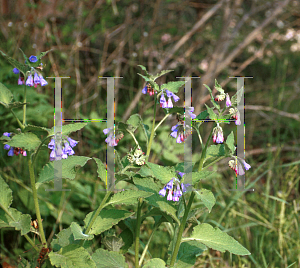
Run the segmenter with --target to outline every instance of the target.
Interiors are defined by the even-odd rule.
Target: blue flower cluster
[[[161,196],[165,196],[168,189],[168,191],[167,200],[177,202],[182,195],[183,193],[187,191],[187,187],[191,185],[187,183],[188,184],[180,183],[179,179],[173,177],[159,192],[159,193]],[[185,173],[179,172],[179,175],[182,177],[184,174]],[[180,185],[181,185],[181,189],[180,186]]]
[[[31,87],[32,86],[37,87],[37,85],[45,86],[48,84],[46,80],[43,77],[40,72],[36,71],[33,67],[25,83],[26,85]],[[19,74],[18,85],[23,85],[24,83],[24,77],[22,77],[21,78],[19,69],[15,68],[13,70],[14,74]],[[32,56],[29,57],[29,61],[34,63],[38,61],[37,57],[32,55]],[[42,62],[41,65],[42,67]],[[26,61],[25,62],[26,64]]]
[[[76,146],[78,142],[68,137],[67,136],[67,141],[62,142],[63,146],[59,145],[57,148],[55,145],[55,140],[53,139],[52,138],[47,147],[53,151],[50,154],[50,161],[52,161],[56,160],[59,155],[62,159],[66,159],[68,156],[76,154],[72,148]]]

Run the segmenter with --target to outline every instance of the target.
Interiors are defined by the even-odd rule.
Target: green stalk
[[[105,205],[107,200],[112,192],[113,191],[107,191],[106,194],[103,199],[101,203],[96,211],[93,216],[91,220],[88,225],[87,229],[85,230],[85,234],[88,234],[93,225],[96,220],[97,216],[98,216]],[[84,241],[85,240],[81,241],[84,242]]]
[[[135,268],[139,268],[139,243],[140,227],[141,221],[140,223],[141,215],[141,211],[143,200],[142,198],[139,198],[137,212],[136,230],[135,241]]]
[[[10,109],[10,110],[17,121],[17,122],[22,130],[25,128],[24,126],[17,117],[15,113],[14,113],[12,109]]]
[[[152,143],[154,136],[155,130],[155,126],[156,110],[156,102],[157,98],[155,93],[154,95],[154,112],[153,121],[151,133],[149,142],[146,155],[147,156],[149,157],[150,152],[152,144]]]
[[[129,133],[133,138],[136,144],[136,145],[140,145],[139,144],[134,135],[131,131],[127,130]]]
[[[43,228],[41,216],[39,206],[37,192],[35,181],[35,177],[34,172],[33,165],[31,161],[31,156],[32,155],[28,156],[28,162],[30,177],[31,184],[34,202],[36,214],[38,222],[39,231],[41,240],[44,245],[45,243],[45,248],[47,248],[47,245],[45,236]]]
[[[165,121],[170,114],[170,113],[166,114],[165,116],[158,124],[155,128],[154,131],[155,132],[160,125]]]
[[[27,94],[26,80],[26,76],[24,76],[24,102],[25,104],[23,106],[23,124],[25,127],[26,123],[26,103],[27,99],[26,92]]]
[[[225,158],[225,156],[221,156],[223,157],[220,157],[216,160],[207,165],[203,168],[201,169],[204,170],[208,168],[208,167],[216,163],[217,162],[218,162],[224,158]]]
[[[215,126],[214,126],[211,131],[210,135],[205,145],[205,147],[203,151],[202,149],[201,157],[199,165],[198,171],[201,171],[203,168],[203,163],[205,159],[205,156],[208,145],[210,140],[212,136],[213,130]]]
[[[161,222],[157,223],[159,224],[156,224],[148,240],[147,244],[146,244],[141,256],[141,258],[139,262],[139,266],[143,265],[142,264],[147,251],[152,238],[155,232],[158,228],[160,226]]]
[[[184,231],[187,218],[192,205],[195,194],[195,193],[196,192],[192,191],[189,201],[188,206],[187,204],[187,209],[186,209],[180,225],[179,229],[176,243],[174,249],[170,264],[170,267],[173,267],[175,263],[176,259],[179,249],[182,237],[183,231]]]

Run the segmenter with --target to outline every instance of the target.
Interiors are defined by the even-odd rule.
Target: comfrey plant
[[[14,73],[18,74],[17,68],[21,74],[18,84],[24,85],[24,103],[12,102],[13,94],[4,85],[0,83],[0,103],[12,112],[20,128],[13,132],[4,132],[1,138],[9,156],[22,154],[22,158],[27,160],[30,177],[32,198],[34,203],[36,219],[11,207],[13,193],[0,174],[0,228],[11,227],[19,231],[38,253],[36,257],[29,260],[22,258],[19,267],[128,267],[124,254],[134,254],[135,267],[194,267],[198,255],[208,248],[240,255],[250,255],[249,251],[226,233],[209,224],[194,221],[193,232],[183,237],[187,221],[192,220],[198,209],[191,210],[195,198],[201,201],[210,212],[216,201],[213,193],[205,189],[198,189],[200,180],[214,175],[207,168],[226,156],[235,159],[229,161],[229,166],[239,175],[243,169],[236,161],[241,161],[247,171],[251,167],[242,159],[235,157],[235,145],[233,132],[225,137],[222,124],[231,118],[238,120],[238,114],[236,110],[238,94],[230,98],[216,81],[216,87],[219,93],[215,98],[208,87],[214,107],[195,115],[192,106],[186,112],[184,107],[173,107],[180,100],[176,94],[186,82],[174,81],[159,85],[155,82],[158,77],[170,72],[170,69],[155,75],[149,74],[144,66],[139,65],[146,74],[140,76],[144,78],[146,85],[142,90],[147,98],[154,98],[152,127],[144,124],[140,115],[134,114],[125,122],[118,122],[114,128],[107,128],[102,131],[107,136],[105,140],[108,146],[114,147],[116,158],[116,170],[113,178],[109,178],[107,168],[99,158],[93,158],[98,166],[97,173],[106,188],[105,194],[98,206],[84,217],[83,221],[76,222],[74,218],[68,222],[69,227],[58,231],[54,229],[47,239],[44,230],[46,211],[40,209],[40,203],[47,198],[47,205],[55,212],[51,214],[59,223],[67,199],[62,198],[69,192],[63,192],[61,201],[57,202],[57,195],[52,192],[45,192],[46,183],[54,181],[54,165],[60,162],[62,166],[62,179],[75,180],[76,167],[85,165],[91,158],[75,155],[74,148],[78,143],[67,135],[84,127],[87,123],[79,123],[64,125],[60,137],[55,137],[53,129],[26,124],[26,86],[44,86],[45,82],[37,67],[41,67],[41,58],[48,52],[42,53],[38,56],[25,57],[25,64],[21,64],[2,52],[1,53],[15,68]],[[169,134],[176,147],[178,143],[184,143],[194,129],[198,136],[202,150],[201,157],[193,165],[191,174],[185,174],[184,163],[178,163],[174,166],[168,167],[149,162],[149,157],[156,131],[168,117],[177,115],[178,123],[170,128]],[[166,223],[173,229],[169,244],[167,260],[145,256],[159,226]],[[148,217],[153,217],[155,222],[153,230],[142,252],[140,245],[140,227]],[[43,168],[36,179],[34,164],[42,147],[49,147],[49,161]],[[202,121],[208,118],[215,122],[209,138],[204,145],[201,136]],[[132,139],[131,149],[122,159],[117,150],[123,137],[129,134]],[[128,187],[119,192],[108,189],[107,179],[112,179],[116,185],[122,181],[127,182]],[[96,200],[99,194],[96,182],[95,189],[88,195],[85,189],[79,193],[88,200]],[[14,115],[13,108],[23,107],[23,123]],[[157,109],[163,109],[165,116],[160,122],[156,123]],[[136,207],[136,212],[122,209],[117,209],[117,205],[128,205]],[[33,234],[37,234],[42,244],[37,246],[33,240]],[[137,139],[138,130],[141,130],[146,142]],[[191,118],[193,122],[192,127],[185,124],[185,118]],[[218,102],[226,99],[226,105],[222,110]],[[192,182],[185,182],[185,177],[191,175]],[[120,231],[117,235],[114,229],[117,225]],[[98,242],[102,236],[102,246]],[[83,216],[81,211],[76,218]],[[227,108],[234,109],[228,112]]]

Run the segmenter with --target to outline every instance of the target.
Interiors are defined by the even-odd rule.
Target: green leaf
[[[60,160],[62,164],[62,178],[70,179],[71,180],[75,179],[76,174],[76,170],[78,166],[84,166],[88,160],[92,159],[88,157],[78,156],[70,156],[66,159],[64,159]],[[54,161],[51,161],[43,167],[42,171],[40,172],[38,181],[36,185],[37,190],[41,184],[44,183],[52,181],[54,178]]]
[[[12,191],[9,187],[8,185],[0,175],[0,228],[9,227],[13,227],[17,230],[21,230],[21,235],[27,234],[30,230],[31,216],[27,214],[23,214],[15,209],[10,207],[11,204],[13,199],[12,195]]]
[[[138,65],[139,67],[147,73],[147,75],[149,75],[147,70],[145,66],[141,65]]]
[[[26,125],[26,126],[23,131],[26,132],[31,132],[44,135],[48,135],[49,131],[49,129],[46,129],[48,128],[32,125]]]
[[[142,268],[165,268],[166,266],[166,264],[162,259],[158,258],[152,258],[152,259],[146,262],[145,265],[142,266]]]
[[[118,237],[114,235],[110,236],[106,235],[103,239],[102,242],[109,251],[114,251],[118,252],[125,244],[122,238]]]
[[[52,240],[51,245],[51,246],[53,249],[53,251],[58,251],[62,248],[72,244],[80,245],[81,244],[81,240],[75,240],[72,232],[71,227],[66,228],[68,229],[64,229],[59,232],[56,236],[56,238]],[[90,241],[86,240],[83,246],[84,248],[88,248],[91,246],[92,242],[90,239]]]
[[[149,167],[153,173],[154,176],[158,179],[164,184],[168,183],[172,178],[172,177],[176,177],[176,172],[175,174],[174,168],[166,167],[155,164],[154,163],[146,162],[147,166],[149,166]]]
[[[54,49],[50,49],[50,50],[43,52],[41,52],[37,57],[39,61],[42,57],[43,57],[48,53]]]
[[[213,174],[215,172],[213,171],[200,171],[198,172],[192,172],[192,181],[193,185],[194,185],[202,179],[204,179],[209,176]]]
[[[207,110],[203,111],[196,117],[196,119],[201,120],[203,120],[207,118],[209,114]]]
[[[196,240],[215,250],[217,250],[221,252],[225,252],[226,250],[234,254],[239,255],[250,255],[251,253],[234,239],[226,233],[221,231],[218,227],[213,228],[210,224],[204,223],[195,227],[191,236],[187,239],[185,239],[185,241],[190,240]]]
[[[69,245],[67,246],[62,248],[57,252],[50,252],[48,256],[49,256],[52,265],[63,268],[71,268],[69,267],[84,268],[88,267],[91,268],[95,268],[97,267],[95,263],[92,259],[88,251],[84,248],[78,245]]]
[[[97,170],[98,176],[107,186],[107,180],[109,180],[110,179],[109,174],[108,174],[105,166],[101,160],[95,157],[92,158],[95,160],[95,161],[97,165]]]
[[[21,48],[18,49],[21,51],[21,52],[26,62],[26,64],[29,64],[29,66],[31,62],[30,62],[28,58],[25,54]]]
[[[12,195],[12,191],[9,187],[8,185],[0,175],[0,207],[3,209],[7,209],[9,208],[11,204],[13,199]]]
[[[216,121],[218,119],[218,115],[213,111],[213,109],[209,107],[205,104],[206,107],[208,112],[209,116],[210,119]]]
[[[181,86],[182,87],[185,83],[185,81],[172,81],[165,84],[162,84],[160,88],[162,89],[166,89],[174,93],[177,93]]]
[[[102,210],[98,216],[97,216],[96,220],[92,226],[91,230],[90,230],[89,234],[93,234],[97,235],[111,228],[112,226],[117,224],[118,222],[131,216],[135,213],[133,212],[126,211],[124,210],[111,209],[107,210]],[[86,229],[88,225],[95,212],[95,211],[89,213],[84,220],[85,224]]]
[[[218,109],[218,111],[220,111],[220,107],[218,103],[214,100],[214,96],[212,95],[212,91],[211,90],[208,86],[204,84],[204,85],[208,90],[210,94],[211,98],[211,102],[213,103],[214,107]]]
[[[162,197],[164,196],[159,195],[159,191],[163,188],[158,185],[158,184],[154,182],[152,178],[140,178],[134,177],[133,180],[136,187],[140,190],[152,193],[155,193],[149,197],[145,198],[145,202],[146,201],[152,206],[160,208],[163,211],[169,215],[179,224],[180,224],[179,220],[176,215],[177,215],[177,211],[176,204],[172,201],[167,201],[167,197]]]
[[[72,222],[70,226],[71,229],[74,237],[74,240],[90,240],[94,238],[94,235],[86,234],[83,233],[82,229],[77,223],[73,222]]]
[[[224,90],[222,89],[221,84],[220,86],[215,78],[215,87],[218,92],[220,92],[220,94],[225,94]]]
[[[113,251],[109,251],[99,248],[93,253],[92,258],[95,263],[97,268],[128,268],[128,264],[126,263],[125,258],[122,254]]]
[[[237,107],[237,106],[240,102],[243,95],[243,93],[244,87],[241,87],[237,92],[236,94],[232,96],[231,100],[232,106]]]
[[[211,157],[219,157],[224,156],[226,155],[225,150],[225,145],[223,144],[219,144],[217,145],[213,145],[209,146],[206,152],[206,156],[205,159],[207,159]]]
[[[236,149],[234,138],[233,130],[228,136],[226,140],[226,144],[230,150],[232,155],[233,153],[234,155],[234,153]]]
[[[142,124],[142,129],[143,127],[144,132],[143,132],[147,141],[148,142],[150,138],[151,132],[149,131],[150,127],[148,125]]]
[[[113,195],[113,196],[105,206],[110,205],[117,205],[121,204],[126,205],[134,205],[138,203],[138,198],[142,197],[143,198],[149,197],[150,196],[154,194],[152,193],[141,191],[131,190],[127,190],[125,191],[119,192]]]
[[[133,114],[135,115],[131,115],[129,119],[125,122],[129,125],[129,128],[128,129],[133,132],[135,131],[142,122],[142,119],[140,115],[138,114]]]
[[[153,80],[154,81],[158,78],[170,72],[174,71],[175,70],[162,70],[161,72],[155,75],[151,76],[151,77]]]
[[[19,69],[19,71],[23,73],[24,76],[26,76],[26,72],[30,71],[30,67],[24,64],[22,64],[16,60],[10,57],[0,50],[0,52],[5,59],[12,65],[18,69]]]
[[[0,103],[7,108],[8,108],[8,104],[12,101],[13,97],[13,94],[11,92],[4,84],[0,83]]]
[[[68,135],[73,132],[77,131],[81,129],[87,125],[87,123],[73,123],[75,124],[71,124],[63,125],[62,128],[62,135]],[[54,127],[52,127],[49,131],[49,135],[47,136],[53,136],[54,134]]]
[[[34,134],[32,133],[22,133],[12,136],[12,138],[7,144],[14,147],[18,147],[22,148],[26,150],[36,150],[41,143],[40,139]]]
[[[198,255],[202,254],[206,249],[207,251],[207,247],[201,243],[197,241],[190,241],[186,242],[182,242],[179,249],[174,268],[183,268],[194,267],[196,260]]]
[[[203,188],[203,189],[196,191],[196,197],[200,199],[207,208],[208,208],[210,214],[212,208],[215,204],[216,200],[212,192],[208,190]]]
[[[6,209],[6,213],[5,211],[1,209],[0,212],[0,228],[9,227],[13,227],[17,230],[21,230],[21,235],[24,235],[31,231],[30,230],[31,216],[27,214],[23,214],[17,210],[13,208],[10,208]]]

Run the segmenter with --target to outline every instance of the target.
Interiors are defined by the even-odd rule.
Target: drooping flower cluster
[[[230,114],[233,119],[235,119],[235,124],[237,125],[241,125],[240,116],[239,110],[236,108],[230,108],[229,111]]]
[[[217,126],[213,129],[213,133],[212,138],[213,136],[213,142],[216,143],[223,143],[224,141],[224,139],[222,127],[219,126],[219,123],[217,123]]]
[[[159,192],[159,193],[161,196],[165,196],[168,190],[167,200],[177,202],[182,195],[183,193],[187,191],[187,187],[191,185],[187,183],[188,184],[181,183],[180,185],[180,180],[176,178],[173,177]],[[179,173],[182,177],[184,173],[180,172]]]
[[[151,96],[154,95],[154,90],[151,86],[152,85],[148,84],[142,89],[142,93],[144,94],[148,94],[147,93]],[[156,94],[158,92],[156,91],[155,91]]]
[[[60,159],[66,159],[68,156],[76,154],[72,148],[76,146],[78,142],[68,137],[67,136],[67,140],[65,139],[64,139],[60,142],[57,144],[55,144],[55,139],[51,139],[51,140],[48,145],[48,148],[52,150],[50,154],[50,161],[52,161]]]
[[[163,90],[160,98],[160,107],[165,108],[173,108],[173,104],[171,98],[172,96],[175,103],[176,102],[180,99],[180,98],[172,92],[168,90],[165,90],[168,100],[166,100]]]
[[[105,129],[104,128],[103,132],[106,136],[108,133],[108,136],[105,140],[106,143],[110,146],[117,146],[119,141],[124,137],[124,134],[122,132],[118,133],[115,137],[114,134],[113,127]]]
[[[36,68],[31,67],[31,70],[29,74],[25,83],[28,86],[34,86],[35,88],[40,84],[41,86],[45,86],[48,84],[46,80],[43,78],[42,74],[35,69]],[[21,77],[20,75],[20,71],[16,68],[14,68],[13,71],[15,74],[19,74],[18,85],[23,85],[24,83],[24,77]],[[29,61],[34,63],[38,61],[37,57],[32,55],[32,56],[29,57]],[[37,68],[42,69],[42,62],[41,65]],[[26,61],[25,62],[26,64]]]
[[[235,160],[230,160],[228,163],[229,167],[233,170],[235,171],[236,175],[238,175],[240,176],[245,174],[245,171],[244,171],[241,163],[239,162],[241,161],[243,163],[245,170],[249,170],[252,167],[247,163],[246,162],[246,161],[240,158],[236,157],[235,156]],[[238,161],[239,159],[240,161]]]
[[[4,147],[5,150],[9,150],[7,155],[10,156],[12,156],[22,154],[23,156],[27,156],[27,155],[26,151],[21,148],[17,147],[13,147],[7,144],[5,144]],[[12,133],[5,132],[5,133],[2,134],[7,137],[11,137]]]
[[[145,158],[147,158],[143,155],[146,154],[141,150],[142,149],[138,146],[134,153],[133,152],[132,148],[129,154],[128,152],[127,160],[128,158],[129,162],[137,165],[141,165],[140,166],[145,164]]]
[[[185,123],[183,115],[178,114],[177,117],[178,123],[170,129],[172,131],[170,135],[171,136],[174,138],[176,138],[176,142],[179,143],[181,143],[185,141],[188,136],[192,134],[192,128],[185,124]],[[197,117],[195,116],[197,115],[193,114],[194,110],[194,107],[189,107],[187,110],[187,117],[192,117],[190,118],[194,119]]]

